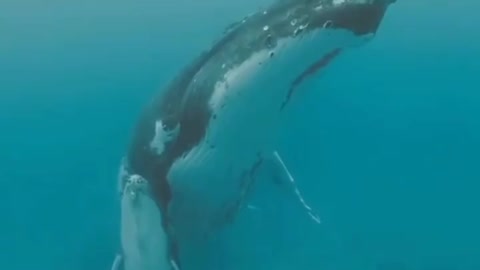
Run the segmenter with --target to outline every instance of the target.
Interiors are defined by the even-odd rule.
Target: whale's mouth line
[[[341,48],[336,48],[331,51],[323,56],[323,57],[319,59],[309,66],[301,73],[296,78],[291,84],[285,100],[280,108],[283,109],[287,103],[288,103],[296,89],[305,79],[313,75],[323,68],[327,66],[330,62],[340,54],[342,50]]]

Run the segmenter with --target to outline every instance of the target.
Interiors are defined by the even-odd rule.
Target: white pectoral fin
[[[122,255],[118,254],[117,254],[112,264],[111,270],[123,270],[122,266],[123,260],[123,259]]]
[[[319,215],[307,204],[300,191],[296,183],[294,178],[289,171],[278,152],[274,151],[268,160],[271,165],[272,169],[275,170],[275,177],[276,177],[275,181],[279,181],[281,185],[282,184],[288,185],[288,190],[292,192],[297,199],[297,200],[301,205],[313,221],[320,224],[321,222]]]

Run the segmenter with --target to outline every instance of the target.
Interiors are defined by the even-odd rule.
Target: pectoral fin
[[[307,213],[312,220],[316,223],[320,224],[321,222],[319,215],[307,204],[296,183],[294,178],[289,171],[278,152],[274,151],[268,160],[270,164],[271,168],[274,172],[274,181],[282,185],[286,185],[289,192],[292,192],[302,207]]]
[[[123,259],[122,255],[118,254],[117,254],[112,264],[111,270],[123,270],[122,263],[123,265]]]

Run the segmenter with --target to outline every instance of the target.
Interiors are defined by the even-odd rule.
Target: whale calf
[[[347,49],[364,43],[376,33],[392,0],[286,0],[274,2],[269,8],[250,15],[230,26],[218,41],[183,70],[145,107],[134,130],[132,140],[122,164],[119,179],[119,190],[121,198],[121,249],[111,269],[118,270],[218,269],[213,266],[191,266],[188,261],[196,254],[200,255],[217,232],[233,223],[239,211],[248,207],[248,196],[255,187],[256,176],[260,170],[271,171],[275,181],[290,190],[295,202],[313,222],[320,223],[320,218],[303,197],[287,167],[276,150],[279,128],[286,124],[284,115],[293,102],[301,102],[302,92],[315,90],[302,88],[304,82],[327,67]]]

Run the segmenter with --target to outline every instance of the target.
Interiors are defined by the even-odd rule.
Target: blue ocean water
[[[351,50],[332,64],[316,82],[305,103],[297,104],[279,148],[304,194],[320,212],[323,220],[322,235],[316,238],[315,229],[302,227],[291,234],[312,234],[308,241],[291,243],[307,257],[319,251],[326,269],[411,270],[480,270],[480,218],[478,213],[480,180],[480,100],[478,76],[480,72],[480,39],[477,34],[479,4],[472,0],[455,1],[399,0],[390,9],[376,38],[366,46]],[[116,181],[118,165],[140,110],[153,94],[195,56],[217,39],[225,26],[270,1],[185,0],[95,1],[70,2],[60,1],[3,0],[0,4],[0,182],[2,188],[0,229],[0,269],[20,270],[27,269],[108,269],[118,245],[118,211]]]

